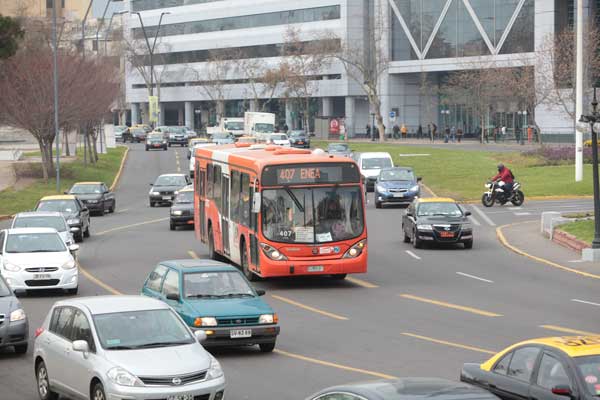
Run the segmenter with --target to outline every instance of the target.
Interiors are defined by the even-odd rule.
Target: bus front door
[[[223,176],[222,185],[222,204],[221,211],[222,209],[221,223],[222,239],[223,247],[223,251],[225,255],[230,255],[229,224],[230,226],[229,210],[230,198],[229,200],[230,186],[230,178],[227,176]]]

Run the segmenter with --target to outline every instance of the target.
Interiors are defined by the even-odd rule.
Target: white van
[[[366,152],[364,153],[356,153],[353,157],[357,163],[366,185],[367,191],[373,191],[376,180],[380,173],[381,169],[386,168],[394,167],[393,161],[391,155],[386,152]]]

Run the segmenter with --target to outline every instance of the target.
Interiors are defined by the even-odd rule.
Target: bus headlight
[[[363,251],[366,247],[366,243],[367,243],[366,239],[360,241],[354,245],[344,254],[343,258],[355,258],[359,256]]]
[[[270,246],[265,243],[260,243],[260,245],[262,249],[264,254],[269,258],[276,261],[282,261],[287,260],[287,257],[282,254],[276,249]]]

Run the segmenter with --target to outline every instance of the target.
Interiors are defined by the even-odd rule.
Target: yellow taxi
[[[593,140],[589,139],[585,141],[584,141],[583,145],[585,146],[583,147],[591,147],[592,145],[592,141]],[[598,145],[600,145],[600,140],[597,140]]]
[[[528,340],[513,345],[498,353],[482,364],[467,363],[462,367],[461,380],[487,389],[505,400],[526,399],[546,400],[575,399],[597,399],[600,394],[600,335],[594,336],[582,336],[551,337]]]

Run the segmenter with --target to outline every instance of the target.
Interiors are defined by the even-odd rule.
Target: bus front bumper
[[[274,261],[261,254],[261,262],[260,267],[257,271],[261,277],[273,277],[299,275],[305,276],[316,275],[336,275],[356,273],[367,273],[367,261],[368,253],[366,248],[358,257],[333,259],[298,260]]]

